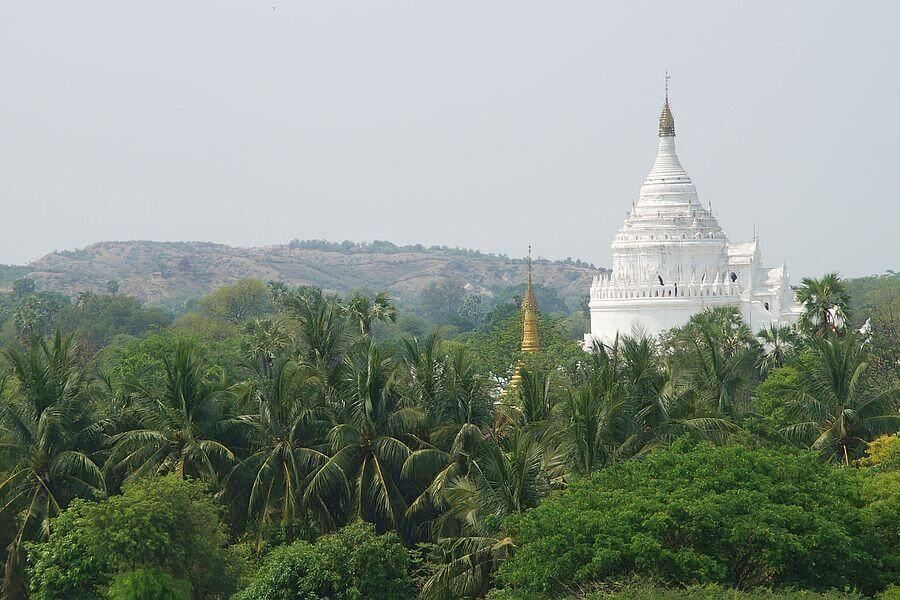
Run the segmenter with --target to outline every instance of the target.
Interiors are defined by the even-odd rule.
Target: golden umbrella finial
[[[675,137],[675,131],[674,118],[670,109],[668,92],[669,90],[669,80],[671,77],[666,70],[665,81],[665,100],[659,121],[659,137]]]
[[[538,305],[533,291],[532,270],[532,248],[529,244],[527,260],[527,283],[522,304],[523,334],[520,350],[524,353],[532,354],[539,351],[540,347],[538,331]],[[521,371],[524,362],[520,360],[516,366],[513,376],[503,392],[507,396],[514,393],[519,386],[522,378]]]
[[[522,305],[523,315],[523,336],[521,348],[522,352],[536,352],[540,348],[539,344],[538,327],[538,305],[533,290],[531,245],[529,245],[528,258],[527,257],[528,274],[527,283]]]

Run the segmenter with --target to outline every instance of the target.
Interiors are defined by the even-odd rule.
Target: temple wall
[[[621,335],[630,335],[636,327],[649,336],[654,336],[671,328],[681,326],[688,322],[691,316],[710,306],[739,305],[740,301],[736,295],[726,296],[644,298],[637,298],[632,301],[594,301],[590,302],[591,334],[586,334],[585,339],[588,344],[592,335],[604,342],[612,342],[617,332]]]

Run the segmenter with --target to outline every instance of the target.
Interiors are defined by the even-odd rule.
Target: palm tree
[[[723,377],[722,373],[733,373],[735,365],[722,367],[722,363],[744,364],[749,332],[743,327],[738,314],[729,309],[705,311],[675,335],[685,339],[676,340],[676,352],[669,364],[662,362],[653,340],[645,336],[621,338],[605,352],[594,352],[592,359],[592,379],[603,399],[597,416],[602,418],[597,430],[604,435],[607,462],[624,460],[670,444],[680,436],[689,435],[706,440],[720,442],[737,428],[731,419],[719,412],[722,389],[733,396],[732,388],[738,383],[731,375]],[[671,362],[683,362],[694,368],[694,372],[675,378]],[[715,332],[715,339],[723,340],[717,348],[711,332]],[[698,358],[693,358],[698,346],[702,346]],[[710,379],[706,373],[720,373]]]
[[[88,381],[77,360],[77,345],[72,336],[62,336],[58,330],[51,342],[34,339],[28,351],[7,350],[6,355],[10,368],[10,378],[0,384],[0,461],[10,466],[0,481],[0,517],[16,521],[16,532],[8,553],[2,588],[3,598],[24,597],[21,573],[22,545],[25,541],[46,538],[49,532],[50,519],[64,509],[72,499],[96,497],[105,494],[103,475],[86,450],[93,443],[84,436],[90,424],[87,396]]]
[[[796,291],[796,298],[803,306],[804,312],[800,322],[808,330],[819,336],[824,336],[835,333],[850,319],[850,295],[845,283],[837,273],[833,272],[825,275],[820,279],[804,277]]]
[[[109,439],[112,450],[109,461],[112,468],[130,470],[129,478],[156,473],[174,473],[181,477],[194,477],[216,484],[221,474],[228,472],[236,460],[233,452],[224,442],[234,415],[230,413],[227,403],[229,392],[223,381],[211,378],[189,342],[180,342],[176,348],[174,356],[164,360],[164,382],[162,388],[157,390],[147,386],[139,387],[133,411],[141,426],[115,435]]]
[[[698,394],[699,400],[720,414],[736,418],[741,408],[742,391],[752,376],[753,368],[756,363],[757,348],[738,343],[731,343],[719,336],[715,336],[715,330],[704,325],[696,335],[690,338],[683,366],[683,374],[686,384]]]
[[[739,429],[732,419],[719,412],[716,406],[712,406],[692,389],[678,384],[669,371],[663,375],[661,386],[654,396],[639,412],[635,417],[641,424],[643,431],[638,437],[638,441],[632,445],[640,456],[656,448],[668,446],[681,436],[690,435],[697,438],[718,443],[724,442],[729,434]]]
[[[286,543],[293,542],[293,528],[298,511],[302,510],[302,494],[308,475],[327,461],[328,457],[322,450],[315,447],[317,440],[323,439],[328,423],[323,407],[309,406],[298,394],[302,382],[298,381],[300,371],[292,362],[283,359],[273,364],[269,375],[258,377],[252,395],[257,412],[239,418],[250,443],[250,453],[232,472],[229,478],[230,487],[249,489],[246,512],[258,522],[260,535],[268,522],[277,521],[286,529]]]
[[[550,420],[554,410],[555,400],[553,396],[551,387],[552,379],[551,375],[545,371],[530,369],[523,367],[520,370],[521,379],[518,388],[518,394],[519,404],[516,408],[520,420],[526,424],[536,425]]]
[[[545,464],[544,447],[539,437],[524,427],[516,427],[503,440],[482,444],[474,460],[467,478],[459,482],[449,491],[452,515],[459,519],[468,521],[488,515],[500,517],[522,512],[537,505],[540,499],[551,487],[543,469]]]
[[[420,596],[426,600],[448,600],[456,598],[483,597],[488,593],[492,582],[492,575],[503,561],[514,552],[515,543],[511,536],[483,534],[473,535],[450,537],[439,540],[437,546],[442,564],[424,584]]]
[[[858,335],[849,332],[843,339],[830,337],[814,339],[812,361],[800,363],[802,383],[795,388],[783,390],[789,414],[798,421],[783,430],[786,436],[819,452],[827,460],[838,460],[849,466],[851,457],[857,457],[864,451],[867,442],[880,435],[889,434],[900,431],[900,416],[898,412],[900,394],[896,385],[891,385],[879,392],[871,392],[863,383],[862,379],[868,363]]]
[[[657,398],[661,384],[660,365],[655,342],[646,336],[635,337],[617,337],[610,346],[596,345],[583,364],[584,382],[569,400],[564,411],[570,425],[579,424],[572,430],[563,430],[562,438],[566,443],[563,448],[573,469],[575,464],[581,465],[577,470],[600,467],[610,462],[626,459],[639,452],[647,431],[646,425],[642,420],[641,411]],[[592,438],[594,446],[593,458],[585,454]],[[582,448],[580,458],[571,452],[580,446]]]
[[[248,359],[252,361],[263,376],[269,376],[276,359],[290,344],[290,338],[281,319],[277,318],[258,318],[245,323],[242,342],[242,352]]]
[[[615,451],[615,423],[623,405],[620,394],[605,394],[598,379],[588,382],[569,392],[563,407],[564,420],[556,441],[567,465],[573,474],[586,476],[608,463]]]
[[[396,309],[386,292],[380,292],[372,299],[368,293],[358,291],[348,302],[345,309],[351,317],[358,321],[362,336],[368,336],[371,332],[371,326],[374,321],[391,322],[396,322]]]
[[[798,340],[796,334],[791,326],[787,325],[778,326],[773,323],[767,328],[761,329],[756,336],[762,347],[762,354],[760,362],[760,371],[765,374],[777,368],[783,367],[796,350]]]
[[[443,519],[456,521],[458,531],[455,535],[439,538],[436,543],[443,563],[423,587],[422,596],[426,598],[452,598],[484,595],[490,584],[490,577],[500,563],[513,549],[513,540],[486,523],[496,523],[498,519],[534,507],[550,486],[542,467],[544,463],[544,449],[534,431],[518,426],[503,440],[482,443],[471,464],[468,474],[446,488],[450,508]],[[487,515],[495,518],[486,521]]]
[[[480,428],[488,426],[492,421],[493,399],[490,394],[491,383],[480,371],[476,357],[464,347],[456,347],[448,351],[440,365],[439,392],[437,400],[429,409],[433,419],[431,437],[438,440],[446,434],[445,440],[452,435],[454,439],[459,429],[465,425],[473,425]]]
[[[440,328],[427,337],[421,342],[415,337],[401,339],[401,356],[407,372],[403,380],[409,389],[404,391],[414,402],[418,406],[430,412],[437,410],[438,398],[441,393],[441,378],[444,366],[444,356],[440,351],[442,341]]]
[[[427,442],[419,440],[421,448],[414,451],[404,463],[401,476],[404,481],[415,484],[420,492],[408,508],[407,517],[418,526],[423,539],[430,539],[435,535],[447,535],[449,521],[441,518],[448,509],[447,488],[468,474],[471,461],[478,451],[483,438],[482,429],[490,423],[492,418],[492,400],[488,391],[488,382],[478,371],[475,358],[463,348],[456,348],[435,363],[435,393],[428,411],[430,436]]]
[[[374,524],[381,530],[395,529],[402,539],[409,539],[411,534],[406,517],[408,504],[400,486],[401,470],[412,451],[409,445],[413,438],[409,435],[421,428],[425,418],[417,408],[403,405],[396,388],[396,367],[391,357],[383,355],[374,343],[370,343],[347,357],[347,419],[332,428],[328,435],[332,453],[331,458],[312,475],[304,495],[304,501],[316,509],[326,528],[332,528],[353,515]]]
[[[450,448],[446,450],[432,446],[422,448],[411,453],[404,463],[401,473],[402,480],[408,484],[415,484],[420,491],[408,506],[406,517],[418,538],[426,540],[442,537],[461,535],[461,526],[456,520],[447,517],[450,506],[448,490],[458,484],[460,480],[469,474],[470,467],[481,446],[483,437],[480,428],[470,423],[464,423],[459,428]]]
[[[320,289],[307,289],[301,293],[294,291],[282,297],[282,304],[286,314],[297,321],[297,353],[298,362],[313,375],[318,382],[323,399],[330,403],[340,402],[339,391],[344,382],[345,363],[344,359],[351,342],[347,329],[347,324],[336,298],[325,296]]]
[[[286,282],[275,280],[269,280],[267,284],[270,300],[273,305],[278,305],[283,297],[290,294],[290,288]]]

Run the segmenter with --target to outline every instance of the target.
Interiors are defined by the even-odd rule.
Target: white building
[[[608,342],[618,334],[630,334],[636,327],[651,335],[685,324],[692,315],[712,306],[731,305],[739,306],[745,321],[754,332],[771,324],[792,323],[800,316],[800,309],[795,300],[785,265],[770,269],[762,266],[758,240],[730,244],[710,210],[700,204],[695,186],[681,165],[675,150],[675,128],[667,94],[659,122],[659,146],[656,161],[640,190],[640,197],[612,242],[613,265],[611,275],[594,278],[590,291],[591,333],[584,335],[587,346],[595,339]]]

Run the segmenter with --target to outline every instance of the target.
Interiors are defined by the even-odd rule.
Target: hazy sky
[[[835,269],[852,276],[900,268],[900,75],[900,2],[689,2],[361,1],[183,0],[174,1],[2,0],[0,9],[0,262],[23,263],[46,253],[113,239],[200,240],[240,245],[262,245],[309,238],[372,240],[462,246],[522,256],[529,242],[546,258],[579,257],[607,266],[610,242],[655,158],[664,73],[669,68],[679,157],[731,240],[750,239],[756,221],[766,262],[787,261],[794,278]]]

